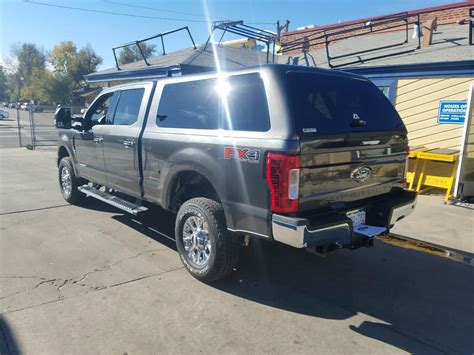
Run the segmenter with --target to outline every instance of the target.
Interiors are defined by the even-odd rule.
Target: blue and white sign
[[[439,107],[438,118],[437,123],[459,124],[463,124],[465,120],[466,113],[467,107],[467,101],[440,101]]]

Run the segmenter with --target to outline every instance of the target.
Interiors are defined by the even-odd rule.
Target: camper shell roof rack
[[[193,38],[188,26],[183,26],[185,27],[178,28],[152,36],[142,39],[123,44],[112,48],[116,65],[117,70],[121,70],[116,54],[116,50],[119,49],[131,46],[137,46],[142,57],[146,65],[149,66],[150,64],[147,59],[140,45],[140,44],[153,39],[160,38],[161,42],[163,55],[167,54],[166,53],[164,39],[165,36],[181,31],[185,31],[187,32],[192,43],[194,49],[197,49],[196,45]]]
[[[271,63],[275,63],[275,44],[277,40],[277,34],[272,32],[244,24],[243,20],[235,21],[226,20],[222,21],[215,21],[212,26],[210,34],[205,44],[204,49],[206,49],[213,35],[214,31],[218,30],[223,31],[217,44],[220,45],[226,33],[230,33],[234,34],[265,43],[267,47],[266,63],[268,64],[271,62],[269,61],[270,49],[272,52],[272,59]]]

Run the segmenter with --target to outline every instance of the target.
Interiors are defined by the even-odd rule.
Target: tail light
[[[270,189],[271,205],[271,210],[274,212],[290,213],[298,211],[299,199],[299,173],[300,157],[297,155],[288,155],[273,153],[267,154],[266,177]]]

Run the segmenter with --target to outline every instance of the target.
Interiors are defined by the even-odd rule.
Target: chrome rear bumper
[[[335,244],[344,245],[351,241],[351,226],[345,222],[333,225],[315,229],[310,228],[308,219],[293,218],[274,214],[272,217],[272,230],[274,239],[285,244],[298,248],[302,248],[308,246],[308,240],[318,240],[322,245],[327,244]]]
[[[351,220],[344,216],[330,223],[319,222],[315,216],[315,221],[304,218],[289,217],[276,214],[272,214],[272,233],[274,240],[298,248],[302,248],[310,246],[316,246],[335,245],[339,247],[353,247],[358,245],[361,240],[367,240],[367,238],[353,232],[353,226]],[[378,220],[373,225],[383,226],[389,229],[398,221],[412,213],[416,205],[416,196],[409,200],[388,208],[387,213],[380,212],[387,209],[386,203],[381,209],[380,205],[371,206],[367,206],[367,210],[373,215],[378,217],[383,214],[383,220]],[[369,225],[372,217],[368,215]]]
[[[416,197],[415,200],[407,204],[402,205],[394,207],[391,212],[390,218],[389,227],[392,227],[395,223],[411,214],[414,210],[416,206],[417,201]]]

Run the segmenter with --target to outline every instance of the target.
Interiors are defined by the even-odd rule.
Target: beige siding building
[[[474,84],[474,77],[445,78],[441,77],[439,78],[431,78],[401,79],[397,81],[394,104],[405,124],[409,133],[410,146],[415,147],[419,147],[423,146],[432,149],[452,149],[459,150],[463,133],[463,125],[455,124],[440,124],[437,121],[440,100],[467,100],[469,89],[469,84]]]

